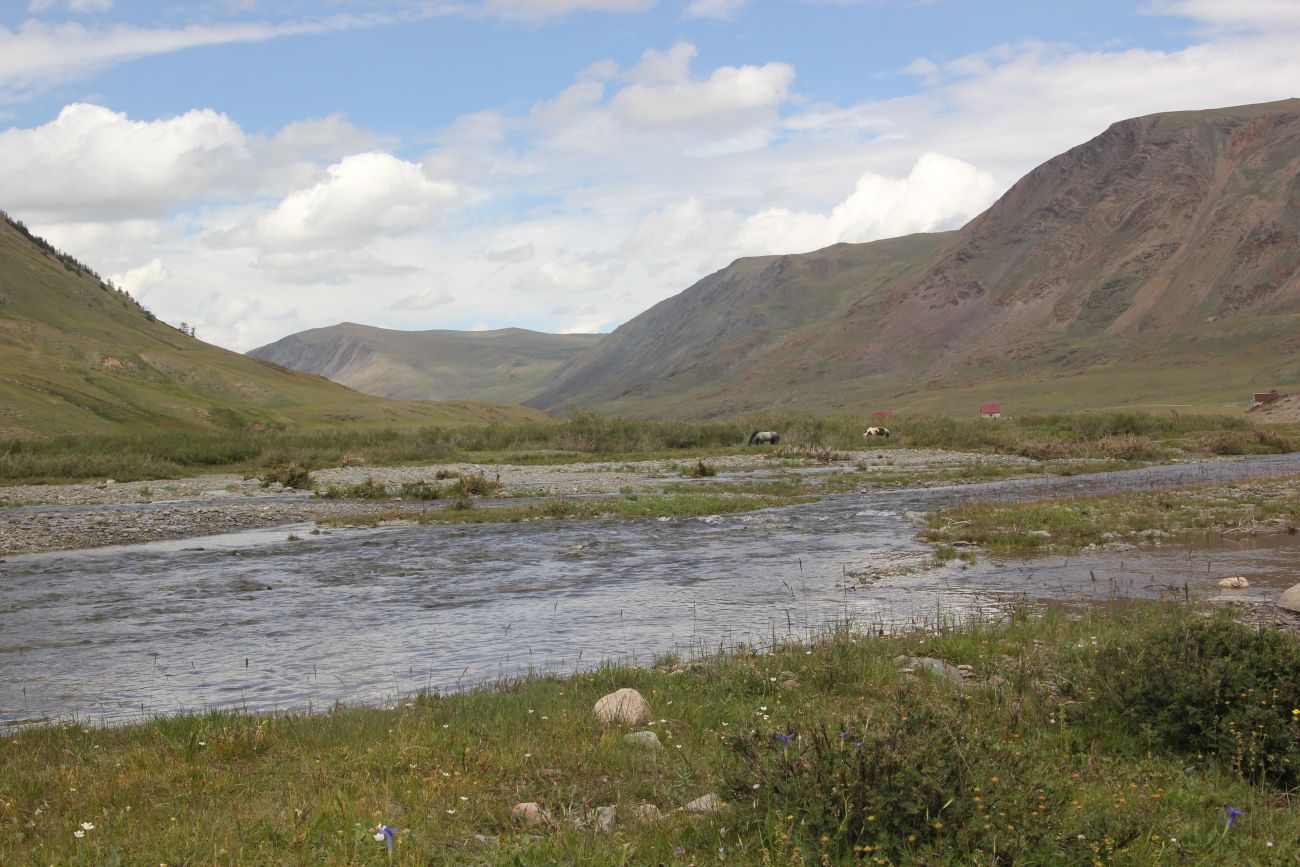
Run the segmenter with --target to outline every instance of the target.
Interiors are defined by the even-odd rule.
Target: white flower
[[[385,838],[384,833],[378,832],[373,835],[373,839],[379,842],[383,842]]]
[[[85,830],[74,830],[74,837],[81,838],[85,836]]]
[[[90,822],[81,822],[80,825],[81,829],[88,831],[89,830],[93,830],[96,826]]]

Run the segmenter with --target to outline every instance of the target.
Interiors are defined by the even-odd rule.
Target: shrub
[[[1077,698],[1091,698],[1076,706],[1084,722],[1105,730],[1118,723],[1129,733],[1182,753],[1217,756],[1244,777],[1291,787],[1300,782],[1300,654],[1300,636],[1285,632],[1244,626],[1224,614],[1208,619],[1190,616],[1168,620],[1107,645],[1078,668],[1069,687]]]
[[[458,477],[454,490],[459,497],[463,498],[475,495],[485,495],[499,490],[502,486],[498,476],[495,480],[489,480],[483,472],[475,474],[462,474]]]
[[[843,722],[833,729],[824,724],[805,732],[756,732],[738,737],[733,745],[742,765],[727,779],[731,799],[756,807],[756,815],[783,822],[785,830],[813,849],[829,854],[835,863],[847,863],[867,852],[890,863],[949,863],[954,856],[966,856],[962,863],[982,863],[995,850],[1004,863],[1055,856],[1073,821],[1067,809],[1069,786],[1034,772],[1022,744],[1001,726],[977,721],[958,703],[916,686],[898,691],[886,713],[864,722]]]
[[[717,470],[711,465],[705,463],[701,458],[693,465],[687,465],[682,471],[683,476],[694,478],[698,478],[713,477],[717,475]]]
[[[383,484],[379,483],[368,477],[364,482],[347,486],[331,486],[320,496],[333,499],[367,499],[371,500],[388,499],[390,495],[387,489]]]
[[[277,482],[285,487],[303,490],[311,490],[313,486],[309,470],[295,463],[291,463],[287,465],[268,469],[261,473],[262,487],[268,487]]]
[[[425,500],[436,500],[441,499],[444,493],[441,488],[424,481],[403,483],[401,487],[401,496],[406,499]]]

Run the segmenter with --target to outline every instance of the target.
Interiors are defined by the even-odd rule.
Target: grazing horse
[[[748,445],[765,444],[777,444],[780,440],[780,436],[778,432],[772,431],[754,431],[751,435],[748,441]]]
[[[882,436],[887,438],[890,437],[890,432],[888,428],[878,426],[874,426],[868,428],[863,435],[864,439],[867,438]]]

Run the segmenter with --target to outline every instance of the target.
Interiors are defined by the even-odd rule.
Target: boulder
[[[550,825],[553,823],[550,814],[535,802],[525,802],[514,805],[511,812],[511,819],[517,824],[527,827],[534,827]]]
[[[682,806],[679,811],[694,813],[715,813],[721,811],[725,806],[723,801],[715,794],[710,793],[702,796]]]
[[[894,661],[903,665],[906,672],[913,672],[917,670],[924,670],[941,679],[946,680],[959,687],[964,687],[966,679],[960,669],[940,659],[929,657],[916,657],[898,656]]]
[[[1277,607],[1293,612],[1300,613],[1300,584],[1297,584],[1285,591],[1279,598],[1276,603]]]
[[[658,751],[663,749],[663,745],[655,732],[647,730],[632,732],[623,737],[624,742],[654,751]]]
[[[598,699],[592,710],[601,721],[609,724],[624,723],[631,725],[641,725],[653,718],[649,704],[639,692],[630,688],[624,688]]]

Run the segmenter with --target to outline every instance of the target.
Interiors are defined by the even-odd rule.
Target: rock
[[[1219,587],[1227,589],[1243,589],[1249,587],[1249,583],[1244,576],[1232,576],[1221,579],[1218,583]]]
[[[612,805],[596,808],[591,818],[591,822],[593,829],[601,833],[608,833],[612,832],[616,819],[617,813],[616,806]]]
[[[630,733],[624,736],[623,740],[627,743],[654,751],[658,751],[664,748],[656,733],[648,730],[643,730]]]
[[[493,835],[473,834],[471,840],[476,844],[485,849],[495,848],[500,845],[500,840],[498,836]]]
[[[1051,532],[1046,530],[1032,530],[1024,534],[1031,537],[1048,539],[1053,537],[1052,536]]]
[[[634,689],[624,688],[598,699],[592,710],[603,723],[625,723],[631,725],[640,725],[649,721],[652,717],[650,706],[641,694]]]
[[[525,802],[514,805],[511,812],[511,819],[516,823],[528,827],[535,827],[553,824],[552,816],[535,802]]]
[[[663,814],[656,805],[650,803],[646,803],[638,806],[632,810],[632,815],[635,820],[643,822],[657,821],[663,817]]]
[[[1288,611],[1300,613],[1300,584],[1297,584],[1285,591],[1276,602],[1276,606]]]
[[[960,687],[965,686],[965,679],[960,669],[940,659],[928,657],[912,657],[900,656],[895,658],[895,662],[902,663],[906,670],[914,671],[918,669],[927,671],[933,675],[948,681]]]
[[[680,809],[681,812],[699,813],[713,813],[720,812],[725,806],[720,797],[715,794],[710,793],[702,796],[684,805]]]

